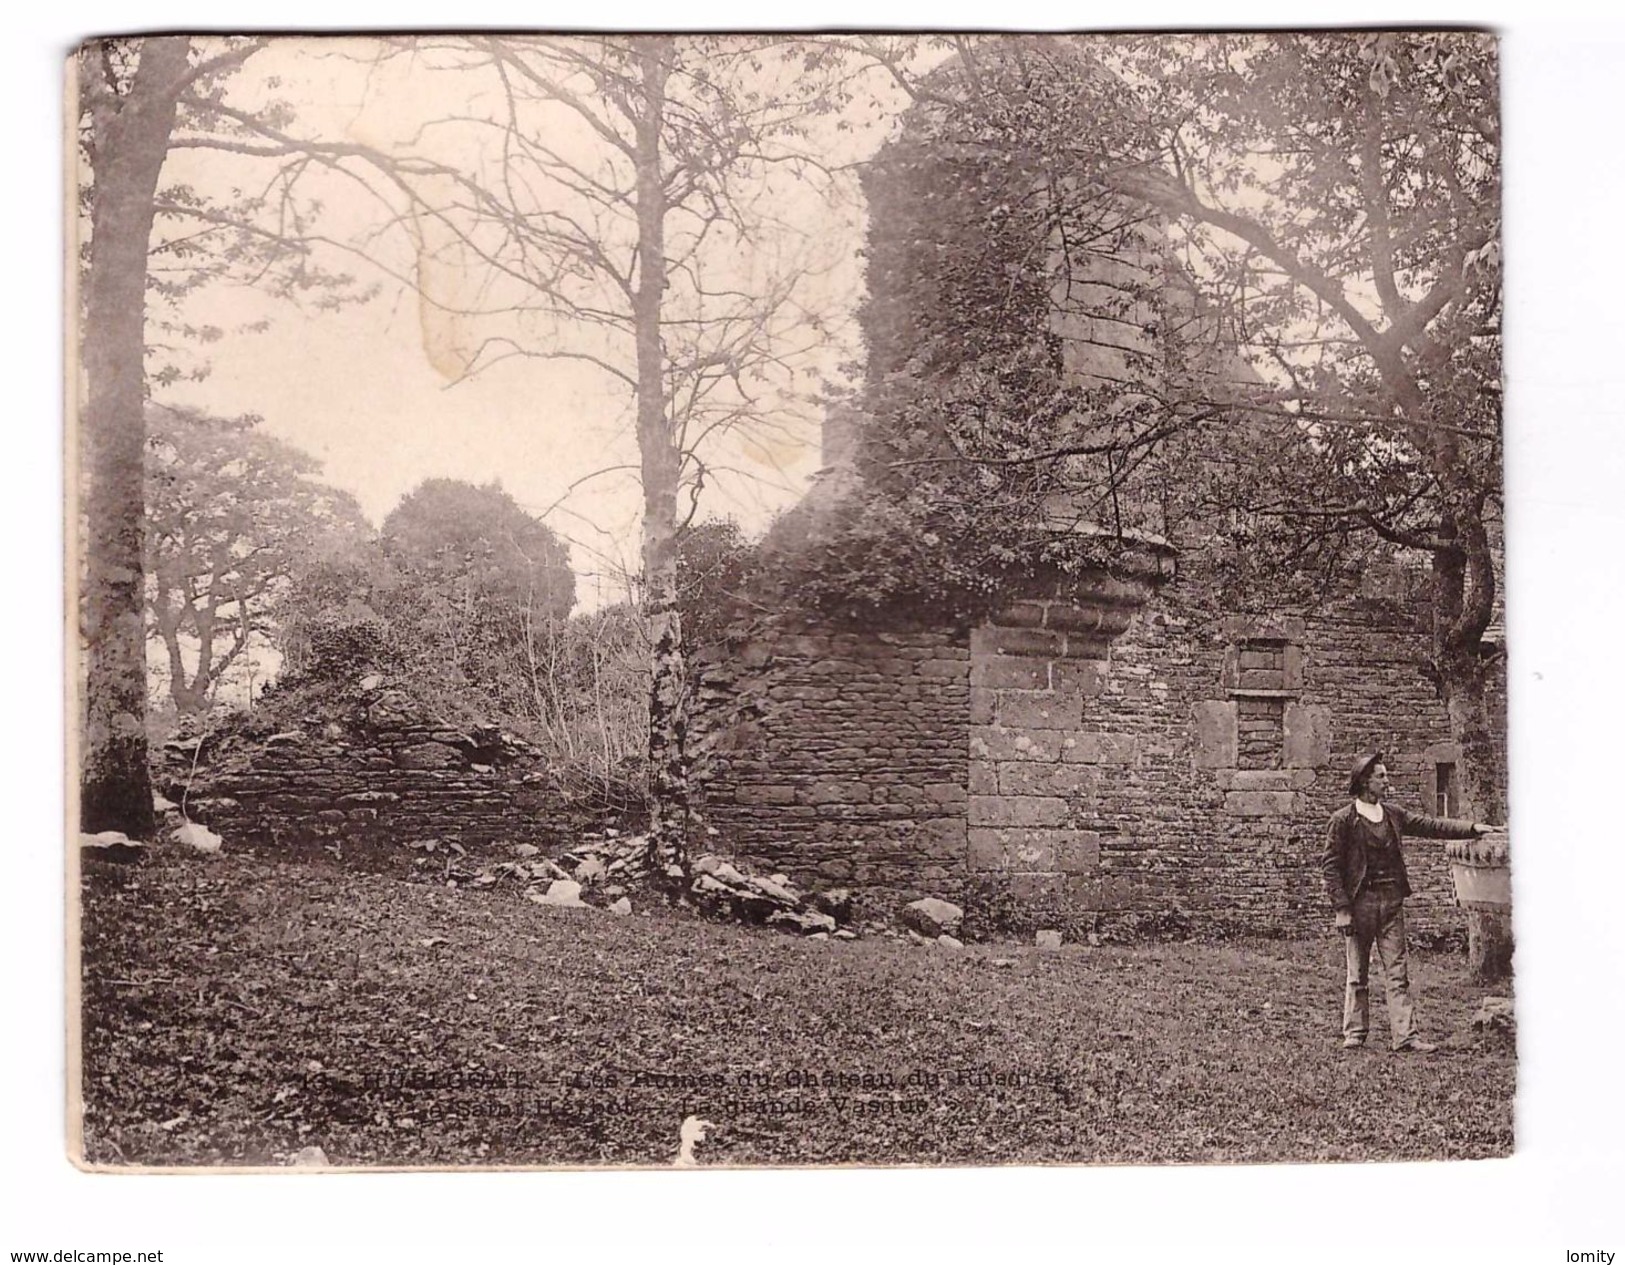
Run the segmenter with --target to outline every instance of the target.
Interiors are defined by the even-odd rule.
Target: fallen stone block
[[[939,947],[950,949],[962,949],[964,946],[963,942],[951,935],[943,934],[936,938],[935,944]]]
[[[799,897],[775,878],[769,879],[751,877],[744,880],[750,887],[776,901],[789,906],[799,905]]]
[[[962,908],[949,902],[935,898],[928,897],[908,904],[903,910],[902,919],[904,926],[932,940],[943,934],[952,935],[958,931],[962,923],[964,912]]]
[[[836,930],[835,921],[827,915],[812,911],[779,910],[769,914],[766,920],[770,925],[783,925],[795,927],[809,934],[822,932],[827,934]]]
[[[581,899],[581,884],[572,880],[560,879],[553,881],[540,897],[532,897],[538,903],[551,906],[581,908],[586,906]]]
[[[711,873],[715,878],[724,883],[736,886],[747,885],[747,879],[739,870],[730,863],[721,862]]]
[[[145,844],[131,840],[122,832],[110,830],[93,834],[81,833],[80,844],[83,856],[120,863],[132,863],[140,860],[145,853]]]
[[[732,896],[737,894],[733,888],[717,879],[707,872],[695,876],[690,890],[697,895],[706,896]]]
[[[1058,930],[1040,930],[1036,933],[1035,942],[1038,948],[1048,950],[1059,950],[1062,946],[1062,935]]]
[[[200,824],[195,822],[187,822],[176,829],[172,834],[172,838],[200,853],[209,854],[219,853],[223,843],[222,837]]]

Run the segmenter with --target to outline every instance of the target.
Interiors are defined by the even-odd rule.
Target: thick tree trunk
[[[678,606],[675,539],[679,457],[667,407],[661,324],[666,276],[664,229],[666,205],[660,153],[670,41],[667,37],[642,37],[636,42],[643,101],[636,129],[638,266],[633,308],[637,373],[637,417],[644,505],[643,532],[644,610],[651,638],[651,660],[648,753],[649,850],[652,862],[671,878],[679,879],[687,873],[686,839],[690,816],[684,681],[684,647]]]
[[[1467,625],[1473,636],[1461,636],[1466,603],[1463,599],[1469,567],[1466,556],[1435,559],[1436,654],[1440,691],[1462,757],[1458,771],[1462,800],[1459,815],[1494,824],[1506,823],[1505,723],[1494,686],[1495,663],[1483,653],[1481,621],[1487,620],[1487,610]],[[1476,983],[1493,984],[1511,977],[1513,938],[1511,906],[1503,908],[1477,907],[1466,909],[1469,975]],[[1490,575],[1488,557],[1476,560],[1479,576]],[[1486,542],[1474,538],[1469,544],[1488,548]]]
[[[1504,730],[1494,689],[1493,666],[1480,654],[1464,652],[1445,655],[1440,664],[1441,691],[1453,737],[1463,751],[1459,772],[1462,800],[1461,815],[1496,824],[1506,823]]]
[[[1472,909],[1467,909],[1469,977],[1476,983],[1494,984],[1511,978],[1514,946],[1510,909]]]
[[[157,183],[168,151],[189,50],[186,38],[145,39],[132,85],[121,98],[105,92],[94,119],[92,243],[85,295],[82,361],[87,393],[82,418],[89,449],[88,487],[84,488],[88,540],[82,636],[85,654],[81,808],[81,830],[121,830],[134,837],[151,837],[154,827],[146,729],[146,678],[142,552],[144,501],[145,306],[148,253]]]
[[[1463,751],[1460,770],[1463,816],[1498,824],[1506,822],[1503,769],[1505,754],[1500,727],[1494,723],[1489,675],[1482,657],[1475,655],[1457,660],[1445,659],[1441,679],[1453,735]],[[1476,983],[1493,984],[1509,978],[1512,972],[1513,932],[1511,907],[1466,909],[1469,975]]]

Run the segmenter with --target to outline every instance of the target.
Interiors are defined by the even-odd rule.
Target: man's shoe
[[[1402,1053],[1430,1054],[1438,1051],[1438,1045],[1419,1039],[1412,1039],[1395,1047],[1395,1051]]]
[[[1342,1049],[1349,1050],[1362,1049],[1365,1045],[1365,1038],[1361,1037],[1350,1036],[1344,1038],[1342,1045]]]

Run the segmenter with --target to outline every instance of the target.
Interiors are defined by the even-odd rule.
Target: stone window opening
[[[1297,697],[1296,680],[1289,679],[1288,662],[1291,645],[1286,636],[1260,635],[1240,637],[1234,642],[1229,694],[1236,705],[1238,733],[1237,768],[1249,770],[1276,770],[1283,766],[1285,739],[1284,713],[1288,702]]]
[[[1456,763],[1451,761],[1435,763],[1435,784],[1434,805],[1435,815],[1452,818],[1458,816],[1460,811],[1459,788]]]
[[[1460,770],[1462,755],[1460,745],[1452,741],[1431,744],[1419,753],[1415,793],[1420,802],[1429,807],[1438,816],[1460,817],[1465,810]]]
[[[1238,768],[1252,770],[1276,769],[1280,767],[1284,740],[1284,700],[1272,698],[1252,698],[1243,696],[1237,699],[1238,753]]]
[[[1289,816],[1299,809],[1299,795],[1312,786],[1330,758],[1331,715],[1326,705],[1302,701],[1305,690],[1304,622],[1294,617],[1259,619],[1240,615],[1224,621],[1225,646],[1220,685],[1221,698],[1196,702],[1193,717],[1192,765],[1214,771],[1226,814],[1244,817]]]

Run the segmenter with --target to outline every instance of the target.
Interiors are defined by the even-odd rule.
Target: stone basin
[[[1458,905],[1470,909],[1503,910],[1511,907],[1511,887],[1509,838],[1505,830],[1498,829],[1476,839],[1447,841],[1445,851],[1451,866]]]

